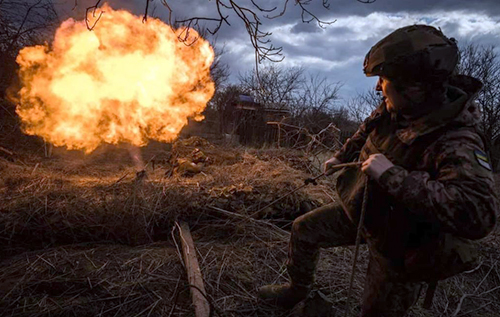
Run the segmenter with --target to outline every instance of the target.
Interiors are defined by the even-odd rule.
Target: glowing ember
[[[70,149],[83,149],[88,153],[104,142],[114,144],[126,142],[139,146],[145,145],[149,139],[171,141],[177,136],[189,117],[199,120],[204,119],[200,114],[213,94],[214,88],[209,72],[214,55],[209,43],[201,38],[190,45],[180,42],[176,36],[186,31],[181,29],[175,31],[159,20],[151,19],[142,24],[142,18],[123,11],[116,11],[108,6],[103,6],[104,13],[93,31],[88,30],[84,21],[66,20],[57,31],[52,45],[28,47],[20,51],[17,61],[20,66],[20,76],[23,87],[20,91],[17,111],[23,122],[26,133],[40,136],[57,146],[65,145]],[[189,30],[191,38],[199,35],[193,30]]]

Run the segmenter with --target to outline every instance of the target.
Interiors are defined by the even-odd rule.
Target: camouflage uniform
[[[388,113],[383,102],[365,121],[354,135],[335,156],[342,162],[365,161],[371,154],[382,153],[396,165],[384,173],[377,182],[369,180],[369,195],[363,233],[370,250],[370,259],[362,308],[362,316],[402,316],[414,301],[421,282],[439,280],[460,272],[471,263],[470,240],[479,239],[485,236],[493,229],[496,219],[497,202],[493,189],[492,173],[484,153],[484,144],[476,129],[480,112],[472,100],[482,84],[471,77],[454,76],[447,87],[447,102],[430,113],[415,120],[407,122]],[[338,202],[312,211],[296,219],[293,226],[289,254],[288,271],[293,283],[300,285],[312,285],[314,278],[314,272],[320,248],[354,244],[357,222],[360,215],[365,177],[359,168],[347,168],[342,171],[337,179]]]

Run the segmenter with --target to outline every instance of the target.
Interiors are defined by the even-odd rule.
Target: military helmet
[[[383,76],[393,80],[397,79],[405,81],[413,81],[422,82],[431,80],[438,81],[446,80],[453,72],[458,62],[459,57],[458,48],[455,40],[447,38],[441,31],[433,27],[425,25],[412,25],[398,29],[381,40],[371,48],[366,57],[364,63],[364,73],[368,76]]]

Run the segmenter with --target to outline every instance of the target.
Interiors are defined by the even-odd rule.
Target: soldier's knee
[[[299,235],[304,233],[307,232],[307,227],[308,229],[307,222],[308,224],[307,220],[306,215],[303,215],[295,219],[292,225],[292,232],[295,234],[299,234]]]

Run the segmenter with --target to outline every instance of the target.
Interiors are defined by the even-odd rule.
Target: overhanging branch
[[[197,16],[184,19],[173,20],[172,15],[173,11],[168,0],[161,0],[161,4],[168,10],[168,24],[173,25],[183,24],[188,28],[199,27],[201,22],[207,22],[213,26],[205,28],[211,35],[215,34],[219,31],[223,24],[231,25],[228,20],[230,13],[235,14],[244,25],[252,45],[254,49],[256,62],[259,63],[265,60],[276,62],[283,60],[282,47],[275,47],[270,40],[271,32],[262,30],[262,18],[269,19],[274,19],[285,15],[289,7],[290,0],[283,0],[282,5],[282,9],[276,15],[271,14],[277,11],[277,6],[269,8],[264,7],[255,0],[249,2],[240,0],[214,0],[217,11],[217,16]],[[335,20],[327,21],[323,20],[308,7],[314,0],[295,0],[294,4],[300,8],[302,22],[307,23],[316,22],[321,29],[337,21]],[[87,27],[90,31],[94,28],[103,13],[96,16],[96,10],[101,4],[101,0],[97,0],[95,5],[87,8],[86,13],[86,19]],[[154,0],[145,0],[145,4],[143,22],[147,22],[149,6],[149,2]],[[329,0],[322,0],[322,7],[328,11],[330,8]],[[359,2],[369,4],[377,0],[356,0]],[[89,12],[95,20],[92,26],[89,22]],[[179,40],[186,41],[186,37],[179,37]],[[77,4],[77,0],[75,0],[75,7]]]

